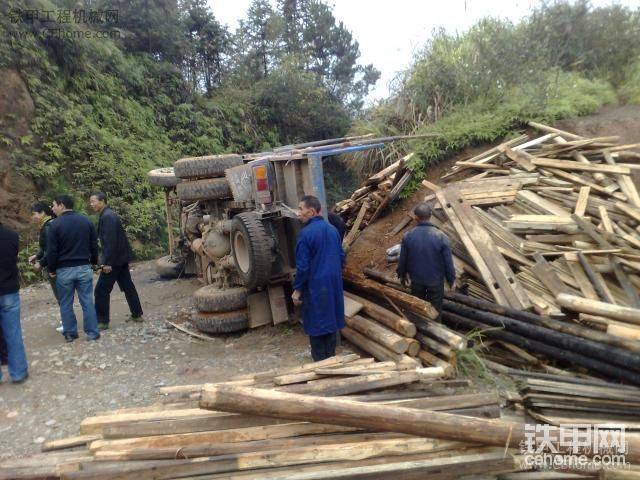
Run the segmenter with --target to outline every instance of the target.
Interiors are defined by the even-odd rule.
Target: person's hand
[[[297,290],[295,290],[292,295],[291,297],[293,302],[295,306],[298,306],[302,304],[301,295],[301,291]]]
[[[34,264],[35,261],[37,257],[36,255],[32,255],[28,257],[28,263],[33,264]]]
[[[33,270],[37,272],[40,272],[42,270],[42,266],[41,266],[40,262],[36,261],[37,262],[33,263]]]
[[[108,274],[112,272],[112,267],[107,265],[104,265],[102,268],[102,272],[106,274]]]
[[[404,288],[407,288],[408,286],[408,281],[406,276],[402,277],[400,279],[401,286]]]

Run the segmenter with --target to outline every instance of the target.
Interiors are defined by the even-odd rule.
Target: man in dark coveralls
[[[407,275],[410,279],[412,295],[428,301],[441,313],[444,294],[444,280],[452,287],[455,280],[455,271],[448,237],[436,227],[429,222],[432,210],[429,204],[421,203],[413,210],[418,220],[418,225],[406,234],[402,241],[397,273],[403,285],[406,285]]]
[[[292,298],[295,304],[302,305],[302,316],[305,333],[310,336],[311,353],[314,361],[318,361],[334,356],[337,339],[337,332],[344,327],[344,305],[342,271],[345,255],[341,245],[341,239],[337,229],[322,218],[320,201],[315,196],[304,196],[299,205],[298,218],[305,224],[297,238],[296,251],[296,272]]]

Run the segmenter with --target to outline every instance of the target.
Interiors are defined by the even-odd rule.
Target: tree
[[[245,62],[251,75],[257,80],[267,77],[270,70],[276,62],[278,57],[282,23],[280,18],[272,8],[269,0],[253,0],[248,10],[246,19],[240,22],[239,33],[242,38],[242,46],[247,49],[244,53]]]

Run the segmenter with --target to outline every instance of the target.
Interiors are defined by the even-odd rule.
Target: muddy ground
[[[0,387],[0,460],[37,452],[44,441],[78,434],[80,421],[87,416],[103,411],[124,407],[143,406],[158,400],[157,391],[159,386],[199,383],[221,380],[240,373],[262,371],[281,366],[294,366],[311,361],[306,337],[299,325],[258,328],[242,335],[231,335],[206,341],[193,338],[168,326],[164,319],[176,319],[180,312],[190,309],[192,292],[200,286],[197,279],[161,280],[155,272],[153,262],[134,264],[133,277],[140,294],[146,318],[143,324],[127,323],[128,311],[123,294],[116,289],[112,297],[112,326],[98,342],[86,342],[82,330],[79,339],[68,345],[55,329],[59,318],[58,309],[47,283],[22,289],[22,327],[30,368],[30,378],[22,385],[11,384],[5,366]]]

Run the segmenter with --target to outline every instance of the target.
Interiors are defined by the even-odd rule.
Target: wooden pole
[[[516,448],[525,440],[525,424],[495,419],[479,419],[444,413],[383,405],[379,405],[334,398],[322,398],[237,386],[220,385],[203,390],[200,402],[202,408],[257,415],[273,416],[277,418],[300,419],[315,422],[330,422],[344,426],[402,433],[424,437],[453,440],[505,447],[509,445]],[[640,459],[640,437],[627,437],[627,461],[636,461]],[[556,434],[562,435],[562,428],[550,426]]]
[[[611,318],[636,325],[640,325],[640,309],[625,307],[597,301],[567,294],[560,293],[556,298],[557,303],[561,306],[570,310],[583,313],[587,313]]]

